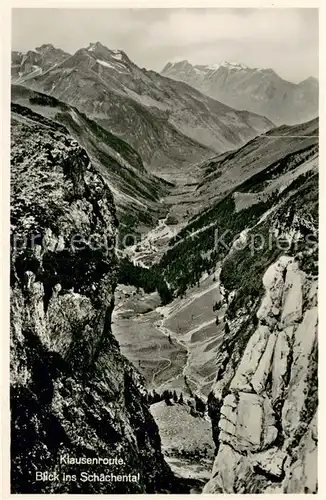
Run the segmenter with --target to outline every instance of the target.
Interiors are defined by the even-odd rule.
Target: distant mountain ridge
[[[30,78],[42,73],[54,66],[62,62],[70,56],[70,54],[60,49],[55,48],[52,44],[44,44],[34,50],[30,50],[26,52],[12,51],[12,67],[11,65],[12,79],[17,83],[22,83]]]
[[[55,64],[51,67],[46,63],[36,74],[26,72],[17,77],[17,54],[13,55],[14,70],[12,76],[13,82],[53,96],[85,113],[106,129],[126,141],[138,151],[146,165],[150,166],[151,172],[158,173],[164,177],[165,172],[178,174],[180,165],[188,168],[190,174],[191,166],[213,154],[235,148],[261,133],[273,127],[273,123],[264,117],[245,111],[237,111],[204,95],[187,84],[168,79],[153,71],[149,71],[134,64],[123,51],[110,49],[97,42],[78,50],[73,56],[58,54],[54,48],[50,52],[49,59]]]
[[[272,68],[251,68],[243,64],[225,61],[219,64],[206,65],[202,64],[193,65],[186,60],[173,63],[169,61],[160,74],[176,80],[185,82],[209,96],[237,109],[244,109],[266,116],[276,124],[292,124],[304,122],[316,117],[318,113],[318,100],[319,84],[317,78],[309,77],[297,84],[284,80]]]

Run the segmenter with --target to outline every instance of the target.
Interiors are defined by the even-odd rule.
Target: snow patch
[[[114,55],[112,57],[117,60],[120,60],[121,61],[123,57],[120,51],[118,50],[112,50],[112,51]]]
[[[241,63],[231,62],[224,61],[220,63],[207,65],[207,69],[212,70],[214,71],[219,69],[221,67],[225,67],[233,69],[244,70],[248,69],[248,66],[245,65]]]
[[[234,68],[237,69],[247,69],[249,68],[245,65],[241,63],[231,62],[223,61],[221,64],[221,66]]]
[[[222,65],[218,64],[210,64],[212,65],[207,65],[207,68],[211,70],[216,70]]]
[[[95,60],[101,65],[108,68],[113,69],[117,72],[120,73],[126,73],[126,69],[125,68],[122,64],[118,63],[115,65],[113,65],[105,61],[99,59]]]
[[[96,62],[105,67],[106,67],[116,70],[115,66],[114,66],[107,62],[99,59],[96,59]]]

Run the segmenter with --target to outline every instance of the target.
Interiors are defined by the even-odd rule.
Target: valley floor
[[[112,318],[112,331],[119,343],[122,352],[135,366],[141,373],[146,381],[147,389],[161,391],[165,389],[181,391],[189,395],[189,390],[205,398],[209,392],[216,373],[215,359],[218,347],[222,339],[223,329],[223,310],[219,311],[219,324],[216,326],[216,314],[213,310],[213,304],[219,301],[218,281],[214,281],[214,274],[200,281],[199,287],[195,287],[189,290],[185,298],[176,298],[169,306],[159,307],[160,300],[157,293],[146,294],[141,290],[137,292],[135,287],[119,285],[116,291],[116,304]]]
[[[131,286],[119,285],[115,296],[116,304],[112,319],[112,331],[119,343],[121,351],[134,365],[144,378],[147,389],[161,394],[165,389],[182,393],[185,401],[182,405],[173,403],[168,407],[164,401],[151,405],[151,411],[159,428],[165,458],[174,472],[181,477],[198,479],[204,484],[209,479],[212,467],[214,447],[210,420],[207,416],[191,415],[186,399],[196,394],[205,400],[216,375],[216,367],[215,363],[218,347],[222,339],[223,325],[223,311],[219,311],[220,321],[216,326],[216,314],[212,309],[213,304],[219,300],[218,282],[213,275],[202,280],[199,286],[189,290],[184,298],[176,298],[169,306],[159,307],[160,299],[157,293],[147,294]]]

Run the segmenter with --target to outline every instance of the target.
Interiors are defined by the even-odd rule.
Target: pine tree
[[[176,392],[174,389],[173,394],[173,399],[176,404],[178,401],[178,397]]]
[[[156,403],[160,401],[161,401],[161,397],[160,396],[155,390],[154,388],[152,398],[152,403]]]
[[[169,398],[169,392],[166,388],[163,392],[162,397],[163,395],[163,399]]]
[[[227,322],[225,324],[225,333],[227,336],[230,332],[230,328]]]
[[[195,403],[196,411],[200,412],[198,413],[203,413],[205,412],[206,406],[204,402],[196,395],[195,396]]]
[[[172,405],[171,401],[169,397],[165,397],[164,400],[166,405],[171,406]]]
[[[183,402],[183,397],[182,393],[180,393],[179,400],[179,404],[183,404],[184,400]]]

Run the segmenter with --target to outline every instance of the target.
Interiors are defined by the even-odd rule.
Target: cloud
[[[183,46],[206,42],[217,43],[228,40],[249,40],[259,42],[259,40],[268,40],[278,42],[287,41],[292,38],[297,39],[301,34],[301,18],[295,10],[284,9],[282,13],[277,9],[261,9],[253,11],[245,16],[238,14],[236,9],[232,12],[227,12],[216,9],[210,11],[193,9],[186,11],[171,10],[168,20],[159,20],[148,27],[146,34],[150,43],[154,42],[166,46],[176,45]]]

